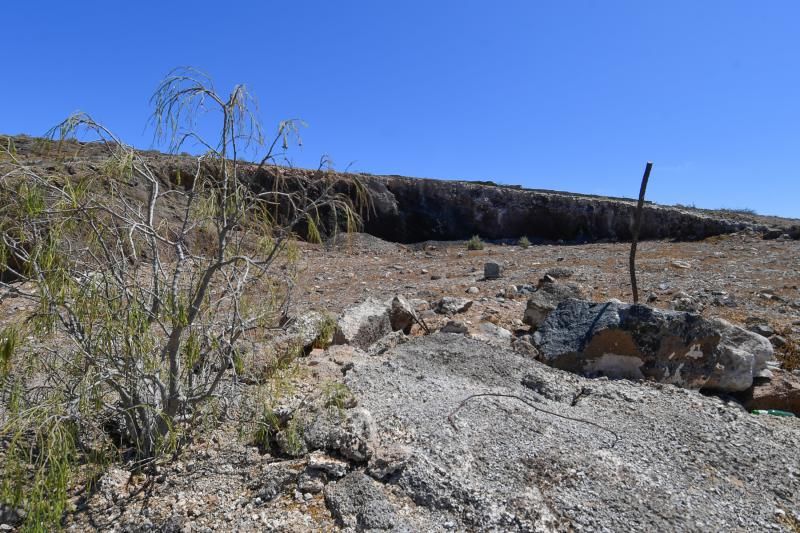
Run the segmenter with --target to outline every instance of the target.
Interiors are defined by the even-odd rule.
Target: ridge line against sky
[[[622,1],[384,2],[227,2],[224,7],[208,1],[158,3],[148,0],[129,5],[88,0],[80,3],[50,1],[4,5],[5,29],[0,38],[6,56],[0,94],[0,132],[39,135],[77,109],[86,111],[138,148],[154,147],[145,125],[150,112],[148,99],[159,80],[174,66],[193,65],[209,73],[220,92],[244,82],[258,98],[265,127],[270,128],[283,118],[299,117],[308,122],[302,149],[293,151],[293,164],[315,168],[322,154],[330,154],[338,169],[379,174],[491,181],[533,188],[634,198],[646,160],[655,161],[647,199],[664,204],[678,203],[707,208],[750,208],[762,213],[800,218],[800,31],[800,3],[783,0],[756,3],[740,0],[650,2]]]

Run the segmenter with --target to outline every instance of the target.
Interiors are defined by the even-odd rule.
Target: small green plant
[[[283,442],[281,447],[284,452],[291,456],[297,456],[302,454],[304,449],[304,444],[303,419],[295,414],[288,422],[282,431],[280,436]]]
[[[522,236],[519,240],[517,244],[521,247],[524,248],[529,248],[531,245],[531,243],[527,236]]]
[[[275,413],[271,406],[264,404],[260,416],[255,425],[256,428],[253,437],[254,444],[264,449],[269,449],[274,439],[275,434],[280,430],[280,419]]]
[[[350,407],[355,406],[355,398],[349,388],[343,383],[332,381],[330,381],[323,384],[322,391],[325,407],[335,407],[340,410]]]
[[[478,235],[474,235],[472,238],[467,241],[467,250],[481,250],[484,248],[484,244]]]
[[[59,529],[63,514],[69,508],[68,493],[76,466],[76,427],[62,412],[57,416],[51,406],[41,406],[24,413],[14,413],[8,423],[3,426],[0,435],[8,444],[2,464],[0,488],[0,501],[25,512],[20,531],[31,532],[45,532]]]
[[[325,314],[321,323],[319,333],[312,345],[313,348],[326,349],[332,344],[337,324],[335,317],[329,314]]]

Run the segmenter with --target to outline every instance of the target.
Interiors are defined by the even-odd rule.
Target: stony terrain
[[[650,380],[590,378],[545,366],[527,303],[556,285],[591,302],[630,301],[627,243],[578,241],[626,237],[629,201],[521,191],[487,186],[409,185],[399,177],[375,179],[387,189],[375,201],[397,217],[367,219],[367,228],[388,237],[375,223],[403,229],[395,238],[408,241],[428,224],[403,205],[415,190],[433,187],[432,199],[448,192],[478,198],[468,207],[485,211],[479,230],[464,227],[464,235],[504,236],[479,250],[468,250],[464,241],[448,240],[398,244],[364,233],[337,236],[323,244],[302,243],[290,335],[299,335],[308,349],[266,387],[246,378],[229,388],[245,399],[214,430],[197,436],[176,457],[145,476],[123,461],[113,464],[92,491],[76,485],[65,527],[72,531],[709,531],[800,530],[800,418],[754,415],[745,407],[773,408],[775,399],[800,401],[800,241],[792,238],[792,221],[650,208],[650,237],[707,237],[693,241],[648,240],[639,244],[637,268],[642,301],[655,308],[721,318],[752,333],[776,354],[767,371],[748,392],[699,391]],[[517,210],[546,197],[564,214],[578,208],[586,213],[583,230],[565,226],[566,234],[529,232],[535,246],[516,246],[515,214],[497,218],[491,206],[502,201]],[[267,445],[255,443],[253,424],[245,420],[248,398],[267,393],[281,427]],[[333,346],[312,349],[322,314],[340,316]],[[0,299],[0,321],[18,320],[31,310],[20,298]],[[454,239],[453,222],[468,216],[452,208],[429,237]],[[259,350],[277,341],[270,335],[252,339],[247,365],[257,366]],[[760,387],[774,386],[781,378],[786,388],[754,405]],[[163,161],[164,180],[185,161],[175,156]],[[10,529],[15,520],[0,507],[1,528]],[[61,163],[37,158],[33,163],[59,171]],[[90,154],[77,168],[83,172],[97,163]]]
[[[370,458],[349,459],[335,444],[324,458],[264,453],[234,424],[223,426],[207,439],[194,443],[156,478],[132,477],[124,468],[113,470],[89,500],[75,499],[79,509],[67,522],[71,530],[164,531],[287,531],[382,530],[390,526],[406,531],[519,530],[651,530],[714,531],[791,530],[798,525],[800,461],[795,445],[800,437],[800,419],[750,415],[732,396],[716,397],[662,384],[586,379],[546,367],[489,334],[480,325],[495,324],[520,336],[528,333],[521,321],[527,297],[511,295],[509,285],[535,284],[548,271],[579,283],[593,300],[629,299],[624,244],[519,247],[491,245],[480,251],[467,251],[461,242],[408,247],[357,234],[327,245],[304,245],[304,292],[297,302],[297,314],[313,309],[337,312],[371,297],[381,300],[402,293],[417,304],[426,325],[434,331],[456,317],[477,339],[443,333],[425,336],[420,325],[413,326],[411,341],[374,357],[347,345],[314,351],[297,361],[293,390],[280,401],[292,412],[332,382],[344,382],[354,394],[356,407],[346,408],[346,419],[366,420],[355,433],[356,442],[366,442]],[[692,243],[646,242],[640,252],[640,284],[656,305],[667,308],[692,304],[706,316],[720,316],[739,324],[760,323],[781,332],[790,346],[800,339],[798,241],[766,241],[755,235],[741,234]],[[472,306],[453,317],[437,314],[416,299],[434,304],[444,296],[470,298]],[[486,260],[506,265],[502,279],[482,280]],[[321,461],[340,463],[315,484],[322,469],[308,467]],[[505,394],[516,397],[478,397],[458,406],[469,394]],[[12,312],[13,301],[5,301],[5,312]],[[790,354],[778,349],[779,358]]]

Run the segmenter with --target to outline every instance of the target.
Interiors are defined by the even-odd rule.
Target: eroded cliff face
[[[372,194],[373,210],[365,221],[365,231],[387,240],[406,243],[430,240],[447,240],[464,239],[476,234],[486,239],[513,239],[526,236],[530,239],[576,242],[589,242],[601,240],[629,240],[631,236],[631,223],[636,206],[635,201],[464,182],[387,176],[360,176]],[[741,230],[749,227],[758,228],[751,223],[721,218],[647,203],[643,210],[641,239],[665,239],[692,240]]]
[[[371,209],[364,211],[364,231],[388,241],[411,243],[429,240],[460,240],[476,235],[489,240],[528,238],[533,241],[593,242],[600,240],[623,241],[631,238],[631,223],[636,206],[635,201],[629,200],[470,182],[359,174],[332,174],[336,176],[359,179],[369,193]],[[776,239],[790,229],[770,227],[752,219],[730,218],[723,212],[689,210],[645,204],[640,237],[644,239],[692,240],[752,228]],[[14,137],[14,146],[26,162],[50,171],[100,175],[108,152],[101,144],[68,142],[63,145],[29,137]],[[187,179],[196,171],[196,161],[189,156],[142,152],[163,183],[183,187],[189,186]],[[255,165],[243,164],[239,172],[257,188],[271,188],[274,179],[304,181],[304,186],[313,188],[320,171],[279,167],[267,167],[256,174]],[[342,181],[340,192],[357,196],[356,189]],[[321,229],[330,231],[337,222],[328,216]],[[142,194],[135,183],[130,183],[130,193],[134,198]]]

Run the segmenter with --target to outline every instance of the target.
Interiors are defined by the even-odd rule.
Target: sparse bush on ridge
[[[732,213],[746,215],[755,216],[753,215],[758,215],[757,211],[751,208],[726,208],[724,207],[719,209],[719,211]]]
[[[527,236],[522,236],[519,240],[517,244],[521,247],[523,248],[527,248],[531,246],[531,243]]]
[[[471,239],[468,240],[466,246],[468,250],[481,250],[484,248],[484,244],[478,235],[474,235]]]
[[[26,529],[37,530],[56,528],[66,507],[66,488],[75,469],[123,444],[131,449],[139,467],[178,450],[191,431],[235,400],[243,354],[240,347],[256,330],[283,324],[294,277],[296,227],[318,240],[325,217],[352,228],[359,218],[342,186],[361,187],[353,179],[321,171],[306,181],[269,180],[257,189],[250,180],[276,161],[274,149],[287,149],[297,131],[294,121],[282,122],[273,138],[266,139],[253,111],[254,102],[242,84],[226,95],[216,92],[208,78],[192,69],[175,70],[162,81],[152,98],[157,133],[176,154],[189,142],[204,146],[205,154],[193,158],[193,171],[177,188],[165,184],[147,158],[84,113],[73,114],[50,132],[55,141],[93,136],[109,151],[102,180],[81,175],[54,176],[27,165],[16,154],[11,141],[0,150],[0,269],[3,273],[0,291],[26,299],[36,305],[32,319],[0,334],[0,439],[3,443],[0,500],[27,511]],[[220,119],[214,138],[204,138],[194,123],[203,115]],[[258,164],[245,167],[239,158],[245,149],[262,146],[266,151]],[[51,348],[28,346],[21,339],[46,337],[54,341]],[[146,193],[140,202],[129,194],[132,182]],[[117,428],[113,439],[107,428]]]

